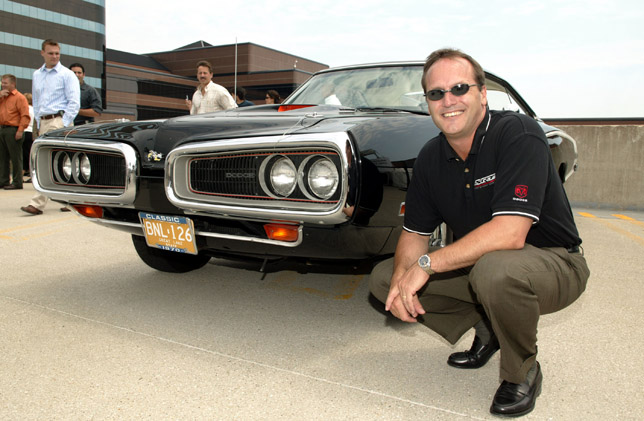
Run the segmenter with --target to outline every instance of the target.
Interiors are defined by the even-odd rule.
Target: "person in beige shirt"
[[[212,80],[213,74],[212,65],[208,62],[204,60],[197,63],[197,77],[199,81],[199,86],[193,95],[192,100],[186,99],[186,105],[190,110],[190,114],[200,114],[231,109],[238,106],[228,91],[223,86],[216,84]]]

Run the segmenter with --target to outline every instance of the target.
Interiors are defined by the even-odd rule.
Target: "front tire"
[[[136,235],[132,235],[132,239],[136,252],[146,265],[152,268],[163,272],[176,273],[184,273],[198,269],[207,264],[211,257],[204,255],[196,255],[174,252],[148,247],[144,237]]]

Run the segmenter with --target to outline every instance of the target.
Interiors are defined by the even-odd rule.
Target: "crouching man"
[[[370,290],[394,316],[405,322],[421,322],[453,344],[473,326],[476,334],[470,350],[449,355],[448,364],[456,368],[471,369],[482,367],[499,348],[501,381],[489,411],[498,416],[519,416],[531,411],[541,390],[542,374],[537,358],[537,327],[540,315],[558,311],[576,300],[585,289],[589,271],[579,246],[581,242],[562,183],[557,174],[543,130],[533,119],[514,112],[488,110],[484,71],[474,59],[458,50],[443,49],[431,53],[425,64],[422,83],[431,116],[441,133],[425,145],[418,156],[407,195],[404,227],[394,258],[377,264],[370,278]],[[444,248],[428,249],[428,237],[443,221],[453,230],[455,241]]]

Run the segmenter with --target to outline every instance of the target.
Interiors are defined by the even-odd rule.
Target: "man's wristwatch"
[[[435,271],[431,269],[431,258],[426,254],[421,256],[418,260],[418,264],[427,274],[432,275],[436,273]]]

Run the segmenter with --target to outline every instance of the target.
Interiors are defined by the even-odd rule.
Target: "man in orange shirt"
[[[26,97],[16,89],[16,76],[9,74],[4,74],[1,79],[0,102],[0,187],[8,190],[23,189],[23,155],[22,150],[23,134],[30,122],[29,106]],[[9,172],[10,162],[12,167],[11,173],[13,182],[10,184]]]

